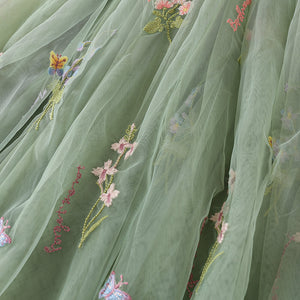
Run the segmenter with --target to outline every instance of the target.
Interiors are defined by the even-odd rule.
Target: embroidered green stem
[[[177,4],[172,7],[173,8],[168,9],[164,7],[162,10],[154,10],[153,13],[156,17],[153,21],[151,21],[144,27],[144,31],[148,33],[152,33],[161,32],[164,30],[166,31],[168,41],[169,41],[170,44],[172,42],[170,33],[170,29],[174,28],[178,28],[180,27],[183,20],[179,15],[179,11],[176,11],[180,5],[181,4]],[[176,20],[173,19],[177,16]]]
[[[86,239],[108,216],[102,217],[100,220],[96,221],[106,206],[108,207],[112,204],[112,200],[118,196],[119,192],[118,190],[115,190],[115,184],[113,183],[114,175],[117,171],[116,167],[117,167],[120,162],[121,158],[126,154],[125,159],[132,155],[137,143],[130,144],[130,142],[134,137],[136,131],[134,123],[126,129],[126,134],[119,142],[112,145],[112,149],[118,151],[119,155],[114,165],[111,167],[112,161],[110,160],[107,161],[102,168],[93,169],[93,174],[99,177],[97,184],[100,189],[100,195],[90,210],[84,222],[82,230],[81,239],[78,248],[82,247],[83,243]],[[97,213],[91,218],[91,217],[94,212],[100,201],[103,201],[104,203]],[[130,149],[127,154],[128,149]]]
[[[83,235],[80,241],[78,248],[81,248],[83,243],[85,240],[89,235],[91,233],[105,220],[108,216],[105,216],[103,217],[90,227],[90,229],[84,234]]]
[[[196,294],[198,290],[209,268],[214,261],[220,256],[224,253],[223,251],[219,253],[215,256],[214,256],[216,252],[219,245],[219,241],[218,243],[217,239],[213,246],[210,252],[207,260],[203,268],[198,285],[196,289]]]

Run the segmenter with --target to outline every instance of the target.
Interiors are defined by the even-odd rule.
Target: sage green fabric
[[[226,21],[237,17],[236,5],[242,8],[243,0],[194,0],[181,28],[172,30],[173,41],[170,45],[165,32],[149,34],[142,30],[153,17],[154,1],[140,0],[0,0],[0,53],[0,95],[0,213],[11,227],[5,231],[13,241],[0,249],[0,299],[86,300],[96,298],[112,270],[116,272],[116,281],[123,275],[128,285],[121,286],[134,300],[167,299],[190,299],[186,288],[192,271],[198,280],[217,235],[212,221],[208,220],[200,236],[204,218],[220,211],[224,201],[224,220],[229,224],[224,239],[217,249],[218,256],[209,267],[200,285],[195,287],[192,299],[257,300],[299,299],[300,257],[300,237],[291,239],[300,229],[300,24],[300,3],[296,0],[255,0],[245,9],[245,18],[235,32]],[[103,166],[108,159],[116,160],[118,154],[110,148],[124,135],[127,128],[132,122],[139,128],[136,136],[137,148],[130,158],[121,161],[114,179],[119,195],[105,211],[109,217],[88,236],[82,247],[78,248],[85,218],[100,194],[92,169]],[[55,106],[53,121],[47,114],[36,131],[34,124],[49,100],[53,78],[47,73],[50,50],[68,56],[70,61],[78,57],[78,45],[85,41],[92,41],[84,51],[85,57],[76,74],[67,82],[61,101]],[[62,250],[47,254],[43,248],[53,243],[58,209],[71,188],[79,165],[85,167],[63,218],[72,231],[62,233]],[[229,169],[235,170],[236,178],[234,184],[228,186]],[[268,141],[270,135],[273,139],[272,147]]]

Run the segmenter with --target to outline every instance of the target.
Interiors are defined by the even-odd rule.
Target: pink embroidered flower
[[[91,172],[94,174],[94,175],[99,177],[98,183],[100,184],[105,181],[106,177],[106,175],[111,175],[115,174],[118,170],[116,168],[112,167],[111,168],[112,160],[108,160],[108,161],[104,163],[104,168],[100,167],[98,167]]]
[[[125,160],[129,158],[129,156],[131,156],[135,150],[138,144],[139,143],[135,142],[132,144],[128,144],[129,151],[126,152],[125,156],[124,160],[125,158]]]
[[[0,52],[0,56],[1,56],[5,53],[2,52]]]
[[[159,9],[158,10],[165,8],[169,8],[173,7],[173,3],[167,0],[157,0],[155,3],[155,9]]]
[[[112,202],[112,200],[118,196],[119,195],[119,191],[114,189],[116,184],[112,183],[107,192],[108,193],[103,193],[101,196],[101,202],[102,200],[107,207],[111,206]]]
[[[129,143],[125,140],[124,136],[119,142],[120,143],[116,143],[112,144],[111,149],[113,149],[113,150],[118,152],[120,155],[125,149],[125,147],[126,149]]]
[[[186,15],[188,12],[190,8],[191,2],[192,1],[186,1],[188,2],[184,2],[183,5],[182,4],[179,8],[180,13],[179,11],[179,15]]]
[[[228,223],[224,223],[223,221],[221,231],[220,230],[217,238],[218,243],[221,244],[224,238],[224,235],[228,228]]]

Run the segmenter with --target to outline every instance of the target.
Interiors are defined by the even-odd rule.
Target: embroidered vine
[[[60,245],[62,241],[60,238],[61,238],[62,234],[61,235],[62,230],[66,232],[70,232],[70,227],[66,225],[63,224],[63,219],[62,215],[66,214],[66,210],[64,210],[65,203],[66,204],[70,204],[70,198],[75,194],[75,190],[74,188],[75,184],[79,184],[79,179],[83,176],[80,172],[80,170],[86,169],[82,166],[78,166],[77,169],[78,169],[77,174],[75,181],[73,181],[71,189],[68,192],[68,196],[62,200],[62,204],[57,212],[58,219],[56,221],[58,225],[53,228],[54,237],[54,241],[51,245],[50,247],[44,247],[44,250],[48,253],[50,253],[58,251],[62,249],[62,247],[59,247],[55,248],[56,245]]]
[[[300,232],[298,232],[293,235],[294,236],[289,237],[289,239],[287,243],[285,245],[281,256],[280,263],[278,269],[272,289],[272,300],[277,300],[279,299],[276,291],[279,287],[277,285],[278,281],[280,277],[281,268],[283,261],[284,256],[287,250],[287,249],[293,241],[297,243],[300,243]]]
[[[133,154],[137,146],[137,142],[130,143],[133,139],[137,130],[136,129],[135,124],[131,124],[126,131],[126,135],[117,143],[112,144],[111,148],[119,154],[119,155],[115,163],[112,166],[112,159],[105,162],[103,167],[98,167],[91,172],[98,177],[97,184],[100,190],[100,196],[92,207],[85,220],[83,226],[81,238],[78,248],[82,247],[83,243],[90,234],[108,217],[107,215],[100,218],[101,213],[103,212],[104,208],[112,205],[112,200],[118,196],[120,192],[115,189],[115,183],[113,183],[114,175],[119,171],[116,169],[122,158],[125,155],[124,159],[126,159]],[[97,208],[97,207],[101,200],[103,204],[96,214],[92,218],[92,215]]]
[[[104,298],[110,300],[131,300],[131,296],[125,292],[119,289],[122,285],[128,285],[128,282],[124,282],[123,279],[123,275],[120,275],[120,280],[116,285],[115,276],[115,272],[113,271],[110,275],[107,281],[104,286],[99,293],[99,299]]]
[[[237,29],[241,24],[240,22],[243,22],[245,14],[245,10],[247,7],[247,6],[251,4],[252,0],[246,0],[243,2],[243,6],[241,10],[237,4],[236,6],[236,10],[238,14],[234,22],[232,19],[228,19],[227,22],[228,23],[229,23],[233,30],[235,32]]]
[[[187,14],[189,10],[191,5],[191,1],[181,0],[157,0],[155,3],[153,13],[156,16],[155,19],[146,24],[143,30],[148,33],[151,34],[158,32],[166,31],[167,37],[169,42],[172,43],[170,31],[175,28],[180,28],[183,21],[183,17]]]
[[[8,229],[12,227],[8,225],[8,219],[5,224],[4,222],[4,218],[2,216],[0,219],[0,247],[2,247],[6,245],[11,243],[11,238],[5,233],[5,229]]]

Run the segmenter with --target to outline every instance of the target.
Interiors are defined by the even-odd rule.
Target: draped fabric
[[[296,0],[217,0],[193,0],[187,14],[170,29],[171,44],[168,39],[166,29],[151,33],[142,29],[154,19],[155,1],[137,0],[30,0],[0,0],[0,83],[0,197],[1,237],[9,236],[11,240],[0,247],[0,299],[42,299],[47,300],[96,299],[113,270],[117,282],[122,274],[125,284],[115,287],[127,293],[134,299],[222,299],[226,300],[253,299],[299,299],[300,219],[300,85],[300,29],[299,25],[300,3]],[[110,182],[102,183],[108,188],[103,192],[92,169],[103,168],[108,161],[116,162],[120,154],[113,145],[119,142],[132,123],[135,127],[134,148],[126,148],[127,157],[121,156]],[[68,58],[67,67],[80,60],[64,87],[57,74],[48,75],[49,57],[51,50]],[[79,249],[85,221],[97,199],[102,195],[93,212],[98,211],[114,186],[116,191],[109,207],[105,206],[100,216],[108,216],[86,238]],[[64,229],[60,231],[60,250],[48,254],[44,247],[53,244],[56,226],[63,226],[58,215],[63,218]],[[52,108],[44,113],[50,102]]]

